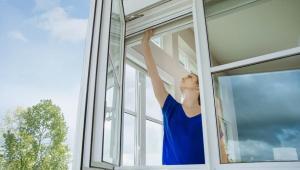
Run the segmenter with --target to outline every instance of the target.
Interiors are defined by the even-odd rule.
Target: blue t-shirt
[[[202,126],[202,118],[201,113],[195,116],[190,118],[186,115],[183,109],[181,104],[179,103],[169,94],[166,99],[163,106],[162,110],[163,114],[164,132],[163,149],[163,154],[162,159],[163,165],[191,164],[205,164],[204,153],[203,137]]]

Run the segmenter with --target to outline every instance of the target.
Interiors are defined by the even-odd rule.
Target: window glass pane
[[[163,129],[161,124],[158,124],[151,121],[146,121],[146,165],[162,165],[162,149],[163,133]]]
[[[134,161],[135,141],[135,117],[131,115],[125,113],[124,116],[124,122],[123,141],[123,165],[126,166],[132,166],[134,165]]]
[[[124,89],[125,95],[125,109],[132,110],[130,111],[135,111],[136,105],[136,71],[133,67],[128,64],[126,64],[125,82],[125,91]]]
[[[150,78],[147,75],[146,80],[146,115],[149,116],[150,116],[159,120],[162,120],[162,111],[160,106],[158,102],[155,97],[152,85]]]
[[[114,162],[114,164],[117,160],[117,151],[116,151],[118,143],[118,139],[116,135],[117,133],[118,135],[118,126],[120,118],[119,119],[120,109],[120,87],[117,81],[114,71],[112,69],[111,61],[108,66],[108,70],[110,70],[107,75],[106,100],[105,116],[104,129],[104,134],[103,155],[103,160],[110,163]]]
[[[189,72],[191,72],[197,74],[197,66],[195,49],[194,40],[194,32],[190,29],[183,31],[179,34],[178,39],[178,51],[179,63],[183,65],[184,69]],[[192,38],[192,43],[191,41]]]
[[[103,153],[102,161],[114,164],[118,164],[119,160],[119,137],[121,117],[121,89],[122,85],[121,82],[122,70],[123,56],[122,51],[123,47],[124,27],[124,21],[123,17],[122,12],[121,0],[113,0],[112,3],[112,7],[110,31],[109,47],[108,66],[107,70],[106,99],[104,130],[104,134]]]
[[[213,75],[214,79],[215,99],[216,106],[220,149],[222,163],[245,162],[276,161],[299,161],[300,157],[300,109],[298,106],[300,102],[300,55],[254,65],[219,73]]]
[[[296,0],[283,0],[253,1],[245,2],[247,1],[217,0],[206,0],[205,6],[207,26],[209,46],[210,50],[211,62],[213,66],[224,64],[240,60],[267,54],[300,46],[300,17],[300,1]]]
[[[162,48],[162,37],[155,37],[157,38],[152,38],[151,41],[161,48]]]
[[[77,112],[83,64],[85,57],[85,44],[90,5],[90,0],[66,0],[62,1],[58,0],[28,0],[24,1],[12,0],[0,0],[0,120],[0,169],[72,169],[73,156],[81,153],[73,153],[76,133]],[[9,143],[12,146],[19,146],[19,148],[12,147],[8,147]],[[47,159],[49,158],[60,158],[58,159]],[[48,161],[38,162],[41,160],[46,160]],[[21,162],[23,167],[19,166]],[[13,136],[17,138],[9,138]],[[36,147],[34,150],[30,148]],[[37,147],[38,142],[40,147]]]
[[[112,1],[112,8],[110,33],[109,50],[109,55],[111,58],[113,67],[117,75],[117,78],[120,83],[121,74],[121,70],[122,66],[121,65],[123,62],[123,56],[122,52],[124,47],[123,44],[124,24],[123,19],[121,13],[122,13],[121,0],[116,0]]]

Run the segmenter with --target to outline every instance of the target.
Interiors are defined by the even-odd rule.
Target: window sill
[[[208,167],[205,165],[166,165],[162,166],[125,166],[117,167],[114,169],[119,170],[208,170]]]

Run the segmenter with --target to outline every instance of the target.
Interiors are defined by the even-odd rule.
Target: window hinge
[[[144,14],[132,14],[134,15],[130,15],[125,17],[125,21],[128,22],[136,19],[144,16]]]

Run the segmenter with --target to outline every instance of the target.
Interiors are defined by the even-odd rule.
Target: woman
[[[202,119],[201,114],[199,85],[198,76],[194,74],[190,74],[182,79],[180,89],[184,99],[182,105],[178,102],[169,94],[168,94],[158,73],[152,54],[149,42],[153,34],[153,30],[149,30],[144,33],[144,36],[142,42],[144,53],[145,62],[148,70],[148,74],[151,79],[155,95],[162,109],[164,127],[163,150],[163,154],[162,161],[163,165],[190,164],[205,164],[204,153],[202,126]]]

